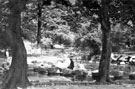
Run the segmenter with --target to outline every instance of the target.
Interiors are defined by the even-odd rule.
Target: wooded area
[[[24,88],[30,86],[31,84],[28,79],[27,75],[28,69],[27,58],[28,50],[25,46],[24,41],[26,40],[36,45],[37,48],[41,48],[43,50],[54,49],[55,44],[63,45],[66,47],[72,47],[78,50],[84,51],[88,53],[86,60],[90,61],[94,55],[100,55],[98,73],[96,82],[105,84],[106,83],[112,83],[112,81],[109,77],[110,73],[111,53],[122,53],[122,50],[127,51],[135,51],[135,37],[134,33],[135,23],[135,0],[0,0],[0,50],[7,49],[11,50],[12,61],[9,70],[5,73],[4,78],[2,82],[2,89],[15,89],[18,87]]]

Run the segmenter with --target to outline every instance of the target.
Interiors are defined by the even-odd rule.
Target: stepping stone
[[[93,74],[92,72],[92,76],[93,80],[98,80],[99,78],[99,74],[94,72]]]
[[[133,72],[129,74],[129,79],[134,80],[135,80],[135,72]]]
[[[117,80],[122,79],[124,75],[124,71],[115,70],[111,72],[113,74],[111,75],[115,77],[112,79]]]

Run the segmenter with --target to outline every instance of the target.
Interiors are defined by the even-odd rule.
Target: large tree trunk
[[[15,89],[17,87],[26,87],[30,84],[27,77],[27,59],[26,61],[27,57],[26,52],[23,42],[21,38],[16,38],[15,36],[14,41],[15,42],[11,48],[12,50],[12,55],[13,53],[12,57],[12,61],[11,66],[6,76],[5,77],[4,81],[3,82],[3,89]],[[14,35],[16,35],[15,33]]]
[[[7,30],[6,31],[9,38],[8,39],[9,44],[12,50],[12,62],[9,70],[5,76],[3,82],[3,89],[16,89],[18,87],[26,87],[30,84],[27,77],[27,55],[25,47],[23,41],[21,37],[21,27],[20,29],[21,23],[21,15],[20,17],[21,12],[24,8],[25,4],[25,1],[23,0],[12,0],[14,1],[10,1],[8,5],[9,9],[10,9],[11,13],[12,14],[8,15],[8,23],[9,25]]]
[[[110,65],[110,61],[111,49],[111,41],[110,32],[104,32],[103,30],[103,34],[102,32],[103,36],[102,43],[103,41],[102,46],[102,51],[101,58],[99,66],[99,75],[100,77],[99,82],[105,83],[110,81],[109,76],[109,71],[110,67],[109,69]]]
[[[109,4],[108,0],[102,0],[102,4],[100,16],[101,22],[102,36],[103,37],[102,40],[102,51],[101,58],[99,66],[99,77],[100,77],[98,81],[99,82],[105,83],[110,81],[109,76],[109,69],[110,63],[111,49],[111,31],[109,17],[109,12],[108,14],[109,8]]]

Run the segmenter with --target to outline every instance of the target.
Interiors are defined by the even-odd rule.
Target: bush
[[[44,48],[52,48],[50,47],[54,44],[51,43],[53,43],[51,38],[42,38],[41,43],[41,47]]]
[[[120,52],[121,48],[120,46],[112,46],[112,52]]]

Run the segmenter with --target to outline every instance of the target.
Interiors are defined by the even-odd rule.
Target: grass
[[[31,82],[34,81],[35,83],[39,83],[39,85],[35,86],[34,85],[27,88],[28,89],[126,89],[130,88],[131,89],[135,89],[134,83],[135,85],[135,80],[130,80],[126,78],[127,79],[117,80],[115,81],[120,83],[118,84],[122,84],[120,85],[113,85],[115,84],[109,85],[99,85],[93,84],[95,85],[91,84],[86,86],[84,85],[59,85],[53,86],[55,85],[50,85],[48,86],[43,84],[43,85],[41,84],[45,82],[56,81],[62,81],[60,82],[67,81],[71,81],[69,80],[71,79],[60,76],[52,76],[50,77],[37,74],[38,75],[32,76],[28,76],[28,77]],[[47,54],[46,55],[42,55],[42,57],[39,55],[28,55],[28,59],[31,58],[38,59],[42,59],[43,56],[52,56],[52,55],[54,56],[55,54],[61,52],[58,50],[49,50]],[[117,65],[111,65],[111,70],[112,70],[116,69],[120,71],[124,71],[129,72],[129,66],[125,65],[126,66],[119,66],[121,65],[115,66]],[[97,70],[98,68],[98,63],[91,63],[91,64],[87,62],[85,64],[86,69]],[[92,79],[91,81],[93,81]]]

